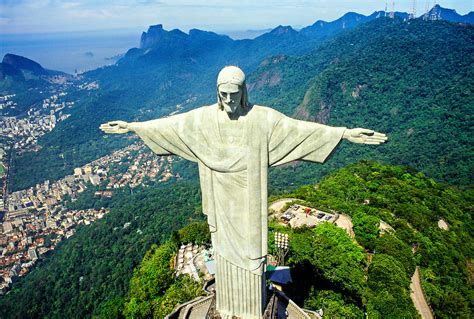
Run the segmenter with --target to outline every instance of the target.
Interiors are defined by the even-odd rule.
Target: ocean
[[[0,34],[0,60],[5,54],[9,53],[23,56],[37,62],[47,69],[61,71],[72,74],[76,72],[80,73],[114,63],[131,48],[139,47],[141,31],[137,29],[135,30],[127,30],[53,33],[21,34]],[[226,34],[235,40],[244,39],[252,39],[270,30],[247,30],[245,31],[227,31],[220,34]]]
[[[128,31],[106,31],[30,34],[0,34],[0,58],[9,53],[23,56],[37,62],[47,69],[61,71],[73,74],[77,71],[81,73],[85,71],[92,70],[102,66],[115,63],[120,56],[126,53],[128,49],[139,46],[139,42],[141,33],[139,30]]]

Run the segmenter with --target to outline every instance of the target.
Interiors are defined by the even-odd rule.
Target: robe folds
[[[259,301],[255,309],[245,304],[255,297],[254,293],[262,295],[264,288],[264,271],[267,253],[267,189],[268,167],[280,165],[296,160],[305,160],[323,163],[340,141],[344,133],[345,127],[332,127],[316,123],[292,119],[270,108],[253,105],[245,116],[243,124],[244,133],[231,144],[224,142],[218,122],[218,112],[224,112],[215,104],[195,109],[189,112],[155,120],[130,123],[130,127],[157,155],[166,155],[173,154],[198,163],[202,198],[203,211],[207,218],[211,233],[212,243],[217,256],[217,306],[219,311],[244,318],[258,318],[254,313],[261,313],[265,298]],[[226,290],[226,296],[219,296],[219,289]],[[249,288],[239,276],[249,279]],[[254,284],[260,291],[248,293],[248,289],[255,290]],[[218,276],[230,276],[226,281]],[[235,298],[241,301],[223,300]],[[242,281],[239,285],[234,281]],[[240,303],[236,307],[233,303]]]

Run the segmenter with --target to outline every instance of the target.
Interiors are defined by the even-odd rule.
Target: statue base
[[[301,308],[297,305],[282,292],[274,289],[270,297],[264,312],[261,318],[266,319],[322,319],[321,315],[315,312]],[[172,313],[165,317],[165,319],[223,319],[216,310],[216,298],[214,293],[209,295],[196,298],[184,304],[178,305]],[[231,319],[247,319],[234,316]]]

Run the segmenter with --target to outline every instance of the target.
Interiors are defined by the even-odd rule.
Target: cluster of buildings
[[[27,116],[23,118],[11,117],[6,117],[0,118],[0,136],[6,136],[14,141],[13,147],[21,153],[26,150],[37,147],[37,139],[55,128],[56,123],[66,119],[71,115],[64,113],[63,109],[72,107],[75,102],[68,102],[64,101],[65,92],[61,92],[53,95],[49,98],[42,101],[41,107],[30,108],[27,112]],[[7,103],[13,102],[9,100]]]
[[[116,151],[111,154],[98,159],[83,167],[74,169],[74,175],[90,180],[93,185],[99,185],[104,186],[107,190],[127,187],[134,188],[141,186],[147,186],[153,182],[167,182],[171,177],[182,178],[179,174],[174,175],[172,171],[173,162],[178,159],[172,156],[162,157],[158,157],[153,153],[142,143],[138,142]]]
[[[126,187],[132,189],[140,186],[145,187],[156,182],[165,182],[173,177],[180,179],[179,174],[173,175],[172,168],[174,157],[157,157],[142,142],[135,143],[85,165],[74,169],[74,173],[54,182],[45,181],[32,187],[8,194],[6,180],[2,180],[3,191],[0,195],[0,295],[6,293],[14,282],[30,270],[43,256],[56,247],[59,242],[74,235],[76,226],[82,224],[87,225],[102,217],[109,211],[103,210],[72,210],[67,208],[66,204],[73,201],[89,187],[97,187],[95,196],[112,197],[115,190]],[[8,167],[3,149],[12,148],[18,153],[28,150],[39,150],[37,143],[39,137],[54,129],[57,123],[71,116],[64,111],[74,106],[74,102],[68,102],[65,97],[67,93],[63,91],[43,100],[41,104],[34,104],[22,118],[16,117],[0,117],[0,137],[4,137],[8,144],[0,143],[0,161]],[[12,99],[15,95],[0,96],[0,109],[15,108],[16,104]],[[97,82],[80,84],[79,89],[96,90],[99,86]],[[177,105],[177,111],[181,111],[182,105]]]
[[[203,253],[204,247],[190,243],[189,244],[181,246],[175,259],[175,265],[176,275],[187,274],[197,281],[200,281],[199,272],[202,267],[196,266],[203,263]]]
[[[86,183],[90,181],[71,175],[69,175],[64,178],[52,183],[48,180],[33,187],[10,193],[5,203],[7,211],[4,221],[10,216],[20,215],[20,216],[29,211],[37,213],[54,213],[57,211],[64,209],[63,202],[69,198],[73,200],[77,198],[78,194],[83,192],[87,188]]]
[[[71,237],[75,232],[75,227],[80,224],[87,225],[105,215],[108,211],[102,210],[68,210],[65,205],[68,199],[73,200],[87,188],[87,183],[84,179],[69,175],[62,179],[52,183],[48,180],[34,187],[10,193],[4,204],[7,211],[0,226],[0,294],[5,293],[16,279],[26,273],[35,265],[36,261],[48,252],[55,249],[56,245],[64,239]]]
[[[67,201],[74,201],[85,190],[92,185],[98,187],[95,196],[111,197],[115,188],[146,186],[155,181],[163,182],[172,177],[181,178],[171,173],[174,157],[158,157],[146,148],[143,143],[135,143],[81,167],[75,168],[73,175],[69,175],[55,182],[46,181],[33,187],[11,193],[4,203],[6,211],[3,222],[0,226],[0,294],[5,293],[16,279],[30,270],[34,265],[37,259],[56,247],[59,242],[74,235],[76,226],[80,224],[87,225],[107,214],[107,210],[69,210],[66,206]]]
[[[213,279],[216,271],[216,268],[214,258],[214,252],[213,248],[207,248],[203,246],[190,243],[181,246],[175,258],[174,263],[175,275],[177,276],[186,274],[193,278],[196,281],[201,282],[201,275],[205,281],[209,281]]]
[[[17,95],[15,94],[12,94],[8,95],[0,96],[0,110],[6,109],[9,108],[15,108],[17,105],[18,104],[11,99]]]
[[[86,82],[79,85],[78,86],[79,89],[84,90],[95,90],[99,89],[99,85],[98,81],[95,81],[91,82]]]
[[[6,180],[7,176],[6,171],[8,169],[8,165],[5,165],[4,162],[6,162],[6,151],[2,148],[0,146],[0,198],[0,213],[3,209],[4,205],[4,197],[7,191],[6,188],[6,184],[7,186]]]
[[[88,225],[94,221],[101,218],[108,212],[104,209],[98,210],[91,209],[85,210],[60,210],[56,212],[49,212],[45,209],[41,211],[34,209],[26,209],[22,211],[8,212],[3,222],[0,226],[0,295],[6,293],[15,281],[29,271],[42,256],[55,249],[59,242],[74,235],[76,226],[80,224]]]

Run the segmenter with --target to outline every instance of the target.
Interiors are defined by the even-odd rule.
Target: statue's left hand
[[[373,131],[373,130],[361,128],[356,128],[352,129],[347,129],[344,133],[343,137],[351,142],[355,143],[366,144],[378,145],[386,142],[388,138],[385,134]]]
[[[105,133],[110,134],[121,134],[128,133],[130,130],[129,123],[128,123],[124,121],[112,121],[105,123],[101,124],[99,128]]]

